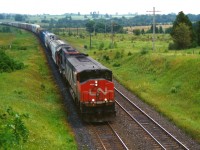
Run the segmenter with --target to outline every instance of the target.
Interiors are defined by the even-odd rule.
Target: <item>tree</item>
[[[159,33],[164,33],[162,26],[160,26],[159,29]]]
[[[95,22],[90,20],[90,21],[86,23],[86,30],[90,33],[91,33],[95,30],[94,29]]]
[[[199,20],[196,24],[196,28],[197,38],[197,42],[199,46],[200,44],[200,22]]]
[[[145,34],[145,30],[143,28],[141,31],[141,34]]]
[[[0,19],[5,19],[5,16],[2,14],[0,14]]]
[[[153,25],[152,23],[151,28],[146,32],[149,33],[153,33]],[[158,33],[159,31],[158,27],[155,25],[155,33]]]
[[[166,28],[165,31],[166,34],[171,34],[172,30],[172,27],[168,27],[170,28]]]
[[[189,25],[190,30],[192,30],[192,24],[188,17],[186,17],[188,16],[184,14],[182,10],[181,13],[180,11],[176,18],[173,24],[171,35],[173,36],[175,28],[178,26],[179,26],[180,23],[185,23],[188,27]]]
[[[135,29],[134,28],[133,33],[138,36],[139,34],[140,36],[141,32],[139,29]]]
[[[176,44],[180,44],[181,43],[175,43],[180,40],[177,40],[180,39],[181,37],[180,38],[177,36],[182,36],[185,37],[190,36],[190,41],[186,41],[191,43],[188,43],[184,44],[184,48],[194,47],[197,45],[197,40],[195,32],[194,32],[192,24],[187,15],[185,15],[181,10],[177,16],[173,24],[172,31],[171,30],[171,35],[174,40],[174,44],[176,45],[178,46],[176,47],[179,48],[183,46],[179,45]],[[189,30],[189,35],[179,35],[175,32],[177,32],[179,28],[185,29]],[[188,31],[182,31],[182,33],[188,34]],[[188,27],[188,28],[183,27],[183,24]],[[182,25],[181,26],[181,27],[178,26]],[[179,38],[177,39],[175,38]]]
[[[18,14],[16,14],[15,17],[15,21],[25,21],[25,16]]]
[[[173,40],[178,50],[179,49],[185,49],[191,46],[191,34],[189,26],[188,26],[184,23],[180,23],[179,26],[178,26],[174,29]]]

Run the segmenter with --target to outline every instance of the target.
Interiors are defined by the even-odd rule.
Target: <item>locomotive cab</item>
[[[78,91],[79,91],[78,98],[80,100],[80,104],[81,112],[82,116],[85,121],[96,122],[110,121],[113,120],[116,114],[115,110],[114,91],[114,85],[112,81],[112,73],[110,70],[104,69],[92,69],[90,70],[86,70],[78,74],[77,73]]]

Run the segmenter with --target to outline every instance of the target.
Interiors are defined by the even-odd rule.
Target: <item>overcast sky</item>
[[[54,14],[75,13],[88,14],[95,11],[101,14],[106,14],[104,13],[113,14],[117,13],[120,14],[134,13],[143,14],[147,14],[155,7],[159,14],[163,14],[176,13],[182,11],[186,14],[190,13],[195,14],[200,14],[199,0],[0,0],[0,13],[8,13],[31,14]]]

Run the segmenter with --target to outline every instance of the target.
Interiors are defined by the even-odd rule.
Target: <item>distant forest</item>
[[[2,20],[7,19],[5,20],[11,19],[15,21],[20,21],[30,23],[36,23],[40,24],[41,23],[46,24],[42,27],[49,28],[56,28],[77,27],[85,27],[86,23],[88,23],[88,21],[92,20],[97,23],[102,23],[109,26],[112,22],[118,24],[123,27],[135,26],[150,25],[152,24],[152,15],[138,15],[130,17],[122,16],[119,17],[106,14],[104,15],[100,15],[95,13],[95,14],[86,15],[74,14],[70,14],[62,15],[63,17],[59,19],[56,19],[50,15],[46,15],[49,17],[47,17],[44,15],[39,15],[40,19],[36,20],[32,20],[31,17],[33,16],[29,15],[25,15],[15,14],[17,15],[9,14],[0,14],[0,20]],[[172,24],[176,18],[176,14],[168,14],[166,15],[156,15],[156,23],[159,24]],[[188,17],[191,21],[193,23],[200,21],[200,15],[188,14]]]
[[[125,27],[132,26],[136,26],[151,25],[152,23],[152,15],[137,15],[137,16],[129,18],[127,18],[123,16],[121,18],[115,17],[110,16],[109,18],[93,18],[92,20],[98,23],[101,22],[105,24],[111,24],[111,22],[114,22],[119,25]],[[85,24],[91,19],[78,20],[74,20],[72,16],[66,16],[65,18],[59,19],[57,21],[53,19],[49,20],[42,20],[42,22],[50,23],[56,27],[85,27]],[[176,14],[170,14],[166,15],[156,15],[156,23],[159,24],[172,24],[174,21],[176,17]],[[200,14],[198,15],[189,14],[186,16],[188,16],[191,21],[191,22],[195,22],[200,21]]]

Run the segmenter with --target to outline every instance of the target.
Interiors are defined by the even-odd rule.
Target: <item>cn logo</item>
[[[108,90],[106,86],[105,90],[104,90],[100,88],[97,89],[97,92],[92,92],[92,89],[89,90],[89,95],[91,96],[95,96],[100,94],[101,92],[104,96],[105,95],[110,92],[114,92],[112,90]]]

